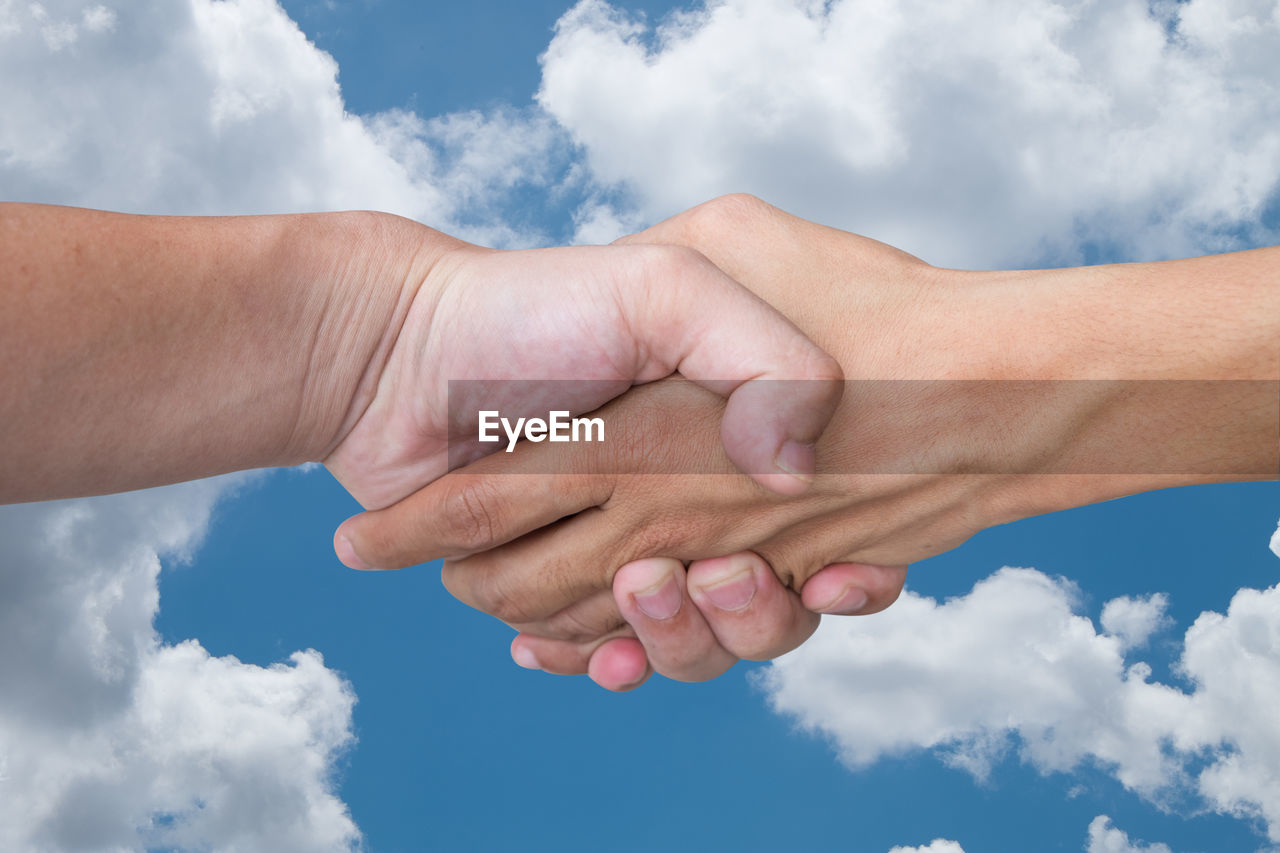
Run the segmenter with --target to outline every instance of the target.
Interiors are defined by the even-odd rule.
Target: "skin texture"
[[[386,507],[448,471],[450,441],[474,425],[452,422],[447,404],[449,379],[579,379],[555,407],[584,413],[628,389],[679,371],[728,401],[719,431],[726,454],[764,488],[795,495],[808,487],[815,443],[842,392],[838,365],[781,315],[688,247],[643,245],[500,252],[470,245],[400,217],[374,213],[212,218],[134,216],[44,205],[0,204],[0,389],[0,502],[38,500],[132,489],[242,469],[321,460],[365,507]],[[525,399],[517,382],[491,403],[513,415],[529,415],[544,401]],[[804,379],[802,395],[775,399],[777,384],[751,379]],[[363,564],[341,537],[338,554],[355,567]],[[777,413],[762,423],[749,416],[763,407]]]
[[[1280,376],[1280,250],[1272,249],[1166,263],[992,273],[941,270],[872,240],[799,220],[749,197],[729,197],[686,212],[626,242],[656,241],[693,247],[779,309],[838,359],[850,380],[1006,380],[1004,385],[929,384],[893,404],[847,394],[818,448],[819,476],[804,496],[784,499],[735,474],[713,439],[720,402],[687,383],[666,382],[638,390],[600,410],[616,440],[606,447],[537,445],[476,462],[385,510],[351,519],[342,528],[374,564],[394,568],[445,556],[444,581],[451,593],[522,631],[512,647],[517,661],[556,672],[585,672],[613,690],[636,685],[651,669],[685,681],[713,677],[739,657],[771,657],[804,641],[817,622],[804,611],[871,612],[889,604],[900,590],[907,563],[953,548],[981,529],[1035,514],[1168,486],[1277,476],[1277,381]],[[1008,380],[1202,380],[1195,385],[1043,382],[1009,394]],[[738,581],[755,591],[738,589],[739,608],[714,606],[709,592]]]

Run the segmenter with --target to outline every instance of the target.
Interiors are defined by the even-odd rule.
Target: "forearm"
[[[985,273],[956,273],[957,280],[987,302],[986,316],[1000,290],[1011,309],[994,313],[1001,328],[973,331],[1000,351],[989,363],[996,378],[1037,379],[1034,403],[1009,419],[1015,430],[1029,437],[1026,471],[1043,475],[1011,480],[1013,517],[1182,484],[1277,478],[1280,455],[1280,247],[1185,260],[997,274],[985,286],[976,283]],[[983,308],[975,302],[972,316],[983,316]]]
[[[0,501],[34,500],[132,489],[253,467],[291,464],[320,457],[341,427],[405,306],[405,291],[419,270],[421,254],[377,214],[350,214],[209,218],[135,216],[38,205],[0,204],[0,329]]]

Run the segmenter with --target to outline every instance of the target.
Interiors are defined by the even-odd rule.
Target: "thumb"
[[[807,488],[816,468],[815,444],[832,417],[844,390],[840,365],[810,340],[785,317],[694,250],[670,246],[634,246],[630,250],[648,253],[647,261],[631,268],[639,273],[618,279],[618,302],[635,342],[637,383],[653,380],[674,372],[728,399],[720,431],[727,455],[743,471],[765,487],[782,494],[799,494]]]

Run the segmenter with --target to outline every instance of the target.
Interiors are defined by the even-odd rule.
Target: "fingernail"
[[[868,598],[867,593],[859,587],[850,585],[845,587],[825,605],[818,608],[818,612],[833,615],[852,615],[858,612],[867,604]]]
[[[514,662],[518,665],[526,669],[535,670],[540,670],[541,666],[532,650],[522,645],[518,645],[513,647],[511,652]]]
[[[371,569],[358,555],[350,541],[345,534],[339,533],[335,539],[335,551],[340,561],[348,567],[356,570],[367,571]]]
[[[711,583],[700,586],[700,591],[717,609],[734,612],[746,609],[754,598],[757,587],[755,575],[751,564],[747,561],[729,560],[721,576],[713,576]]]
[[[808,444],[793,440],[789,440],[783,444],[774,460],[774,464],[779,470],[796,478],[807,484],[812,482],[814,473],[816,469],[816,450],[814,444]]]
[[[635,605],[649,618],[660,621],[672,618],[679,611],[682,601],[682,593],[670,572],[665,572],[665,578],[644,592],[634,594]]]

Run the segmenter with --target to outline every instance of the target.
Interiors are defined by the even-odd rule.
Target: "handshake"
[[[339,559],[355,569],[395,569],[444,558],[443,583],[458,598],[518,630],[511,654],[521,666],[588,675],[609,690],[634,688],[654,671],[682,681],[714,678],[738,659],[769,659],[799,646],[823,614],[868,614],[890,606],[902,589],[908,564],[955,547],[980,530],[1031,515],[1178,484],[1276,478],[1280,408],[1280,248],[1177,261],[1031,271],[979,272],[942,269],[878,242],[799,219],[746,195],[713,200],[609,246],[494,252],[402,218],[372,213],[213,218],[151,217],[0,203],[0,359],[10,367],[0,379],[0,501],[36,500],[125,490],[235,470],[320,460],[367,510],[341,524],[334,538]]]
[[[1032,272],[980,273],[938,269],[882,243],[797,219],[750,196],[714,200],[610,246],[501,253],[458,244],[433,257],[419,276],[397,335],[324,463],[369,511],[342,524],[334,541],[339,558],[353,568],[396,569],[443,557],[443,583],[457,598],[518,630],[511,654],[522,667],[586,674],[608,689],[630,689],[655,672],[687,682],[715,677],[739,659],[770,659],[797,647],[815,630],[821,614],[867,614],[889,607],[902,589],[908,564],[952,548],[984,528],[1030,515],[1180,483],[1276,476],[1275,337],[1257,333],[1241,347],[1206,307],[1257,303],[1237,255],[1175,263]],[[518,446],[511,424],[499,411],[529,422]]]

